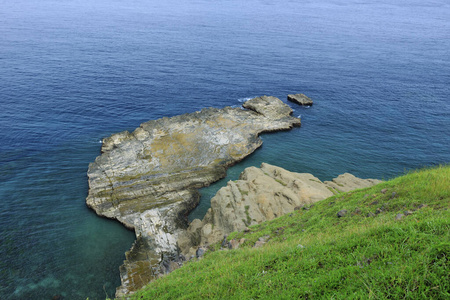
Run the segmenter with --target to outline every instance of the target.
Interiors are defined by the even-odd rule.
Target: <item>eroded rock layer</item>
[[[184,255],[189,258],[195,254],[198,247],[206,247],[223,240],[225,235],[235,231],[242,231],[248,226],[261,223],[275,218],[329,197],[339,192],[346,192],[355,189],[369,187],[382,181],[374,179],[360,179],[348,173],[339,176],[331,181],[323,182],[309,173],[296,173],[288,171],[282,168],[263,163],[260,168],[252,167],[246,168],[241,174],[238,181],[229,181],[226,187],[221,188],[211,200],[211,207],[202,221],[196,219],[192,221],[185,234],[181,235],[178,241],[179,247]]]
[[[265,96],[252,99],[243,104],[244,109],[227,107],[222,109],[210,108],[201,111],[169,118],[164,118],[143,123],[133,132],[122,132],[103,139],[102,154],[88,167],[89,193],[85,203],[99,215],[116,219],[126,226],[135,230],[137,240],[130,251],[126,253],[126,260],[120,269],[122,284],[117,291],[117,296],[125,295],[138,289],[154,278],[156,266],[162,255],[174,255],[179,234],[187,227],[186,216],[197,205],[199,198],[198,189],[218,180],[226,175],[226,169],[255,151],[263,143],[257,136],[263,132],[286,130],[300,125],[300,120],[291,116],[293,110],[277,98]]]

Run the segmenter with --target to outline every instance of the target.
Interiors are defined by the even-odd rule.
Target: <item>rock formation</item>
[[[313,102],[310,98],[303,94],[290,94],[287,96],[287,100],[298,104],[304,106],[310,106],[314,103]]]
[[[208,108],[201,111],[170,118],[164,118],[143,123],[133,132],[122,132],[103,139],[102,154],[88,167],[89,193],[85,203],[99,215],[116,219],[135,231],[137,239],[130,251],[126,253],[126,260],[120,269],[122,284],[117,290],[116,297],[130,293],[140,288],[154,278],[159,262],[166,261],[164,257],[176,255],[176,241],[187,226],[186,215],[198,204],[199,194],[197,190],[225,176],[227,168],[246,157],[261,146],[262,142],[257,136],[263,132],[286,130],[300,125],[300,120],[291,116],[292,109],[277,98],[264,96],[249,100],[243,104],[244,109],[227,107],[222,109]]]
[[[237,181],[229,181],[226,187],[221,188],[211,200],[211,207],[202,221],[196,219],[192,221],[185,234],[181,235],[178,241],[179,248],[186,257],[194,256],[196,249],[200,246],[204,247],[222,241],[226,235],[234,231],[241,231],[250,225],[261,223],[291,212],[297,209],[327,198],[339,192],[346,192],[352,190],[372,186],[382,181],[371,179],[361,179],[347,173],[338,177],[330,182],[322,182],[311,174],[303,173],[293,173],[282,168],[263,163],[260,168],[250,167],[244,170]]]

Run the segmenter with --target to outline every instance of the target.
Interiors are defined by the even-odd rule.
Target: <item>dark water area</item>
[[[287,94],[301,92],[315,100],[313,107],[303,108],[290,103],[295,115],[302,118],[302,127],[289,131],[261,135],[265,144],[247,159],[230,169],[227,178],[202,190],[202,201],[190,218],[201,218],[208,207],[210,197],[230,179],[236,179],[243,168],[267,162],[297,172],[310,172],[325,181],[347,171],[362,177],[388,179],[413,169],[450,162],[450,4],[446,1],[269,1],[149,1],[23,0],[13,1],[0,0],[0,258],[0,299],[50,299],[57,294],[69,299],[102,299],[113,294],[120,281],[118,268],[134,239],[134,234],[115,221],[100,218],[86,207],[88,165],[100,153],[101,139],[115,132],[132,130],[147,120],[199,110],[204,107],[239,106],[244,99],[266,94],[276,96],[285,101]]]

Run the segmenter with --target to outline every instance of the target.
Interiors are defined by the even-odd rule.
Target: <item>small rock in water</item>
[[[345,209],[342,210],[337,213],[337,215],[339,218],[343,217],[347,214],[347,210]]]
[[[296,103],[303,106],[310,106],[314,103],[313,102],[310,98],[303,94],[289,94],[287,97],[288,100],[292,102]]]

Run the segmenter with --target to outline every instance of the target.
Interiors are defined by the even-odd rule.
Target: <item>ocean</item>
[[[202,190],[202,201],[189,218],[202,218],[214,193],[229,180],[235,180],[244,168],[266,162],[297,172],[308,172],[326,181],[346,171],[365,178],[389,179],[414,169],[450,163],[450,3],[446,0],[380,0],[317,0],[313,1],[265,0],[181,1],[57,0],[0,0],[0,299],[49,299],[59,294],[66,299],[103,299],[114,296],[115,288],[120,285],[119,268],[134,240],[134,234],[117,222],[98,217],[84,205],[88,189],[86,172],[89,164],[100,154],[101,140],[113,133],[136,128],[141,122],[196,111],[206,107],[240,106],[245,99],[262,95],[273,95],[285,101],[288,93],[304,93],[313,99],[314,106],[302,107],[288,103],[302,120],[302,128],[262,135],[263,146],[243,161],[230,169],[226,178]]]

